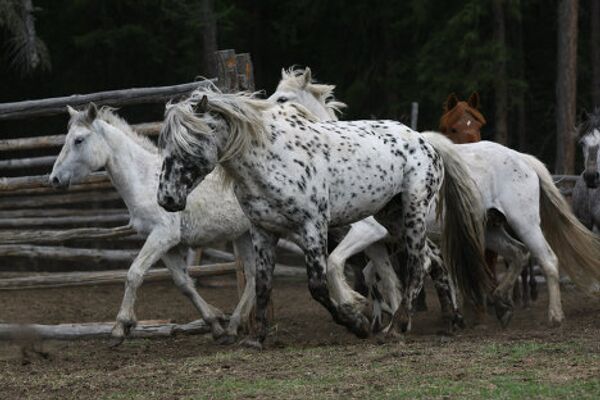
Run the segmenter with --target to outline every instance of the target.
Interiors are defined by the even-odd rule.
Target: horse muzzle
[[[600,173],[596,171],[594,172],[587,172],[587,171],[583,173],[583,178],[585,182],[587,187],[591,189],[597,189],[600,184]]]
[[[49,182],[52,187],[56,189],[65,189],[69,187],[70,185],[70,177],[60,177],[59,175],[51,174],[49,178]]]

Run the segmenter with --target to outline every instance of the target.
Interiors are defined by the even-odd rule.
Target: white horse
[[[402,300],[399,295],[402,291],[400,282],[393,270],[386,244],[382,241],[375,242],[372,238],[388,238],[388,231],[371,216],[351,225],[349,234],[346,230],[344,238],[329,255],[327,262],[327,273],[332,291],[340,296],[354,292],[336,286],[347,282],[341,277],[348,258],[362,250],[370,260],[362,273],[371,296],[374,300],[372,324],[375,331],[380,327],[385,334],[392,328],[392,321],[386,326],[382,327],[383,311],[390,316],[401,306]],[[347,105],[334,98],[335,86],[313,82],[310,67],[302,70],[292,68],[281,71],[281,79],[274,93],[267,99],[272,102],[281,104],[289,102],[293,102],[303,105],[321,121],[338,121],[337,115]],[[457,326],[464,327],[464,321],[459,309],[455,286],[443,262],[432,263],[430,273],[439,298],[443,319],[450,332]],[[376,299],[386,297],[387,303],[382,303]],[[370,243],[367,247],[363,246],[366,242]]]
[[[538,260],[547,278],[549,294],[549,322],[560,323],[564,318],[560,298],[558,267],[559,259],[563,268],[576,284],[587,292],[594,291],[600,279],[600,240],[579,223],[553,183],[551,175],[542,163],[534,157],[510,149],[492,142],[483,141],[476,143],[452,146],[465,162],[467,170],[475,181],[483,199],[486,211],[495,217],[494,223],[488,223],[486,230],[486,247],[500,254],[511,263],[510,269],[496,289],[495,301],[502,300],[501,306],[496,312],[501,312],[504,305],[512,305],[511,291],[527,258],[527,250]],[[327,105],[322,96],[313,96],[312,101],[304,101],[310,94],[307,83],[298,85],[291,83],[273,93],[271,99],[278,102],[299,101],[312,112],[323,112]],[[339,258],[344,260],[383,237],[372,234],[375,230],[371,229],[369,234],[362,234],[357,230],[350,231],[342,243],[350,243]],[[428,217],[428,225],[435,231],[434,212]],[[517,240],[505,231],[505,222],[519,239]],[[512,312],[499,319],[506,325]],[[427,140],[438,137],[432,133],[424,133]],[[301,73],[294,73],[295,78],[305,76]]]
[[[71,117],[65,143],[54,165],[50,178],[51,184],[56,187],[66,187],[84,178],[91,172],[105,168],[112,182],[124,201],[130,213],[130,223],[137,232],[147,237],[141,250],[129,268],[124,297],[112,333],[116,344],[120,343],[136,323],[134,308],[137,291],[147,270],[160,259],[170,271],[176,285],[192,302],[206,322],[211,326],[213,337],[220,340],[229,340],[236,335],[241,321],[248,316],[254,302],[254,256],[248,231],[250,224],[238,204],[231,189],[224,189],[219,175],[211,174],[190,196],[189,206],[180,213],[169,213],[157,205],[155,197],[162,158],[154,144],[145,137],[137,135],[125,121],[106,108],[97,109],[92,103],[85,111],[80,112],[68,107]],[[229,321],[226,334],[220,324],[224,317],[220,310],[206,303],[194,288],[194,284],[187,272],[185,253],[187,246],[206,246],[214,242],[233,241],[244,263],[247,282],[241,299]]]
[[[461,280],[472,284],[464,289],[475,298],[491,285],[487,278],[482,252],[483,234],[481,217],[484,211],[478,209],[476,188],[459,164],[446,139],[440,136],[433,146],[428,144],[421,135],[400,123],[391,121],[316,122],[312,114],[297,104],[274,105],[247,94],[223,94],[215,90],[198,91],[188,100],[171,106],[167,111],[165,124],[159,140],[164,156],[158,192],[159,205],[176,212],[185,208],[187,195],[218,165],[235,185],[234,190],[244,212],[250,219],[252,240],[256,250],[257,340],[249,343],[260,347],[267,335],[266,306],[270,296],[276,239],[283,236],[293,241],[303,249],[309,278],[309,288],[313,297],[329,310],[334,319],[362,338],[370,332],[369,320],[352,304],[343,304],[330,297],[326,275],[327,235],[328,227],[345,225],[374,214],[406,252],[408,275],[404,308],[409,325],[412,312],[412,300],[421,289],[423,276],[433,262],[438,261],[425,237],[425,220],[434,198],[444,183],[441,193],[446,205],[444,234],[449,243],[446,260],[456,269]],[[465,253],[457,251],[458,240],[471,245],[478,260],[459,257]]]
[[[600,125],[600,108],[596,108],[593,113],[587,115],[587,121],[584,122],[579,129],[581,134],[580,142],[583,152],[585,164],[585,169],[577,181],[573,190],[572,201],[572,205],[575,213],[579,219],[587,228],[600,235]]]

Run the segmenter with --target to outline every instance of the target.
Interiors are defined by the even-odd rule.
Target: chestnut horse
[[[453,93],[449,95],[443,106],[444,113],[440,119],[439,130],[456,144],[472,143],[481,141],[481,128],[486,124],[486,120],[480,111],[480,98],[478,92],[473,92],[469,97],[467,101],[460,101],[458,97]],[[537,296],[536,282],[532,272],[532,266],[530,263],[529,268],[524,269],[522,274],[523,284],[523,299],[524,305],[528,305],[529,295],[527,288],[527,281],[528,273],[531,272],[529,283],[531,290],[531,296],[534,301]],[[495,266],[497,259],[497,254],[487,249],[485,255],[487,264],[495,275]],[[488,216],[488,223],[495,224],[500,224],[504,223],[501,216],[491,213]]]

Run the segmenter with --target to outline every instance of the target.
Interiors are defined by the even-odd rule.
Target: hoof
[[[344,304],[339,307],[338,311],[339,317],[339,323],[347,327],[347,329],[358,337],[363,339],[369,337],[371,329],[370,321],[362,314],[356,311],[352,306],[348,304]]]
[[[225,346],[235,344],[237,340],[237,336],[235,335],[225,334],[214,340],[220,345],[221,345]]]
[[[253,339],[248,338],[244,339],[240,342],[240,346],[256,350],[263,350],[263,346],[261,342],[257,339]]]
[[[453,327],[458,330],[461,329],[465,329],[466,327],[466,323],[465,323],[463,315],[459,312],[457,311],[454,316],[453,323]]]
[[[557,327],[561,326],[563,321],[564,321],[564,315],[561,313],[557,315],[551,314],[549,317],[549,323],[551,327]]]
[[[220,322],[215,321],[212,325],[212,336],[214,340],[216,340],[225,335],[225,331],[219,323]]]
[[[109,343],[109,347],[111,348],[115,348],[118,347],[124,342],[125,338],[126,337],[120,336],[121,337],[114,336],[110,339]]]

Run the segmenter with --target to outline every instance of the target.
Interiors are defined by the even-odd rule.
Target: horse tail
[[[540,204],[541,224],[544,235],[550,246],[558,257],[560,266],[575,284],[587,293],[599,292],[600,286],[600,237],[588,230],[574,215],[569,205],[555,185],[550,173],[543,163],[533,156],[521,153],[520,157],[537,173],[540,183]]]
[[[464,298],[470,300],[473,304],[483,306],[485,295],[492,292],[496,285],[494,275],[485,262],[484,253],[485,248],[484,238],[486,215],[480,193],[466,168],[463,160],[454,148],[454,144],[441,134],[433,132],[426,132],[422,134],[441,157],[443,162],[445,173],[440,195],[440,206],[437,211],[443,215],[443,224],[441,245],[444,261],[453,275]]]

